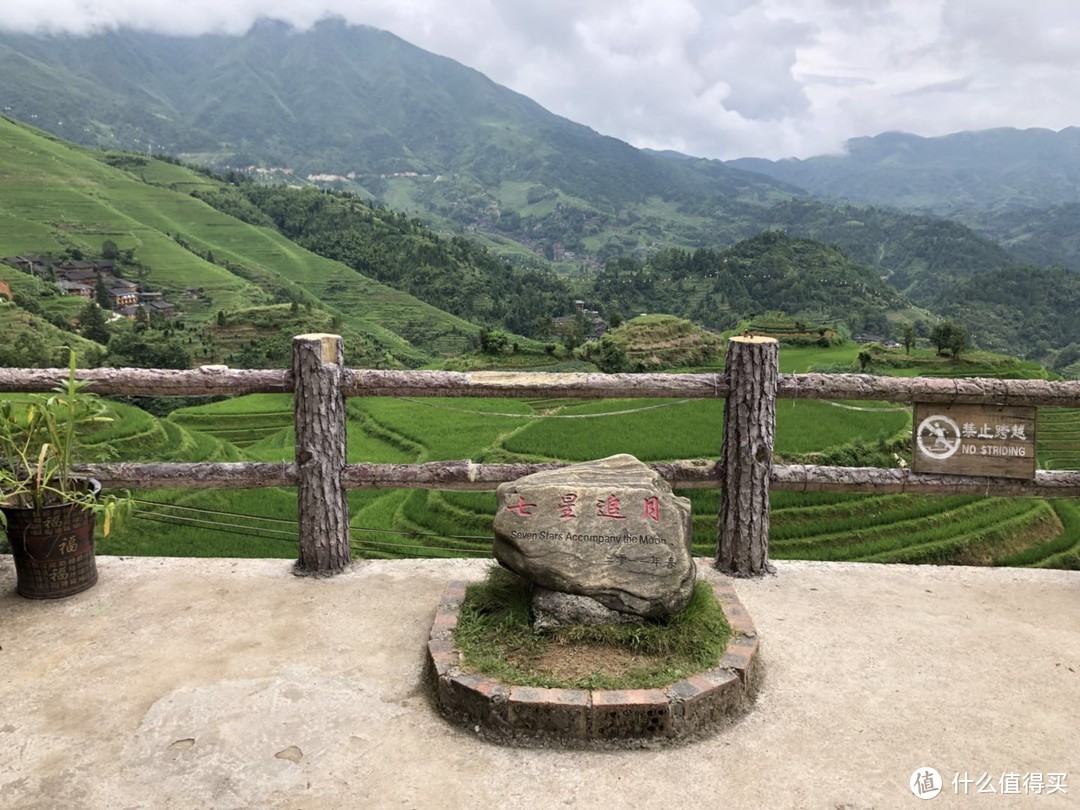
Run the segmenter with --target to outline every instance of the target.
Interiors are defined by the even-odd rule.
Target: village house
[[[97,297],[97,286],[99,279],[104,282],[112,312],[133,319],[140,308],[149,316],[154,315],[170,320],[176,317],[175,307],[165,300],[163,292],[142,291],[137,283],[115,276],[116,261],[104,259],[92,262],[79,260],[58,260],[52,257],[27,254],[3,258],[0,262],[44,279],[54,277],[56,286],[63,294],[93,300]]]
[[[118,311],[124,307],[134,305],[138,303],[138,293],[131,288],[119,287],[114,286],[109,289],[108,293],[111,306],[114,311]]]
[[[561,333],[571,325],[579,316],[584,316],[586,332],[584,337],[589,340],[599,339],[606,333],[608,326],[607,322],[600,315],[598,311],[587,309],[583,300],[575,300],[574,305],[578,315],[557,317],[553,321],[555,331]]]
[[[23,272],[41,277],[46,277],[48,266],[44,257],[39,256],[35,254],[27,254],[1,259],[2,263],[7,264]]]
[[[149,308],[149,314],[156,314],[167,320],[173,319],[176,315],[175,308],[169,302],[162,300],[154,300],[141,305]]]
[[[95,289],[93,284],[88,284],[78,281],[71,281],[64,278],[57,279],[56,285],[64,295],[71,295],[89,299],[93,299],[95,295]]]

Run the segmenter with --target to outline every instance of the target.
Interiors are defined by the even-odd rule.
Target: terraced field
[[[1043,409],[1039,412],[1038,435],[1038,462],[1044,469],[1080,469],[1080,409]]]
[[[647,461],[714,456],[719,448],[722,407],[717,402],[513,400],[470,399],[414,400],[373,398],[348,400],[350,461],[414,462],[466,458],[481,461],[560,458],[570,461],[628,451]],[[775,558],[1080,568],[1080,505],[1074,500],[1005,499],[971,496],[851,495],[774,492],[770,549]],[[295,555],[295,499],[290,490],[145,493],[144,513],[128,532],[102,546],[123,552],[290,557]],[[350,492],[354,553],[366,557],[489,556],[494,493],[415,491]],[[152,418],[134,419],[113,437],[130,451],[169,447],[176,457],[214,452],[220,456],[289,461],[293,453],[291,398],[280,395],[254,395],[176,411],[155,430]],[[778,405],[777,453],[798,453],[810,448],[826,449],[856,441],[870,443],[904,434],[911,426],[908,412],[888,407],[855,412],[823,402],[782,400]],[[1039,462],[1042,467],[1080,468],[1080,409],[1044,409],[1039,416]],[[719,494],[713,490],[684,491],[693,503],[694,551],[705,556],[714,552]],[[148,534],[146,520],[156,521]]]
[[[306,251],[270,229],[251,226],[214,209],[187,194],[194,188],[215,188],[221,185],[186,168],[156,160],[105,154],[76,147],[0,117],[0,183],[4,189],[0,207],[0,257],[77,248],[89,256],[98,254],[105,239],[115,242],[121,250],[130,250],[149,271],[147,282],[181,305],[184,319],[190,327],[213,320],[219,310],[233,314],[284,300],[317,300],[342,321],[338,329],[354,339],[353,362],[361,361],[360,347],[368,347],[372,361],[389,352],[408,366],[426,363],[432,355],[454,356],[462,352],[478,327],[358,273],[344,265]],[[25,324],[9,324],[17,317],[14,307],[0,308],[0,338],[13,331],[26,332]],[[187,288],[201,288],[204,294],[194,299],[183,297]],[[17,270],[0,270],[0,279],[17,278]],[[51,345],[56,345],[51,332],[38,330]]]
[[[245,407],[238,411],[227,401],[195,407],[178,409],[170,414],[166,422],[174,426],[180,426],[212,436],[240,448],[247,448],[285,430],[291,430],[293,422],[292,402],[288,397],[255,394],[246,398]]]

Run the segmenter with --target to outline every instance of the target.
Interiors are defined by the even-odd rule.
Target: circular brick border
[[[439,710],[449,719],[495,740],[519,744],[541,744],[554,741],[573,746],[677,741],[701,735],[749,708],[760,679],[759,643],[757,633],[729,578],[709,577],[715,593],[733,633],[717,666],[661,689],[589,690],[511,686],[489,676],[463,672],[460,652],[454,645],[453,635],[468,582],[454,581],[448,584],[439,603],[428,641],[428,668],[434,683],[434,697]]]

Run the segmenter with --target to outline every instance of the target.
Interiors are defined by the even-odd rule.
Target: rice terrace
[[[625,451],[647,462],[714,456],[720,449],[723,400],[418,399],[369,397],[347,399],[349,462],[415,463],[459,459],[483,462],[584,461]],[[769,556],[780,559],[1026,566],[1075,569],[1080,567],[1080,510],[1074,500],[946,495],[803,493],[773,490]],[[295,557],[297,537],[295,492],[284,487],[255,490],[157,490],[138,493],[137,519],[98,543],[103,554],[173,556]],[[90,440],[110,444],[123,460],[292,462],[294,454],[291,395],[253,394],[175,410],[160,419],[123,403],[114,405],[122,417]],[[349,491],[353,556],[367,558],[490,556],[495,493],[412,489]],[[776,460],[895,468],[910,452],[911,408],[888,403],[794,400],[777,402]],[[1077,469],[1080,461],[1080,409],[1044,408],[1039,411],[1038,464],[1041,469]],[[781,346],[781,371],[802,371],[852,362],[857,349],[850,344],[826,349]],[[718,490],[684,490],[694,505],[694,553],[715,554]],[[999,357],[975,355],[966,370],[974,374],[1023,377],[1041,376],[1036,365]]]

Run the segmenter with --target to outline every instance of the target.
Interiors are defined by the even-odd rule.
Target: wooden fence
[[[345,368],[341,337],[316,333],[294,337],[290,370],[232,370],[219,366],[187,371],[148,369],[90,369],[77,372],[99,393],[117,395],[237,395],[251,393],[293,393],[296,438],[294,463],[108,463],[82,467],[108,487],[155,488],[246,488],[296,486],[298,493],[299,548],[298,573],[326,575],[338,572],[348,563],[350,550],[346,489],[404,489],[487,490],[533,472],[564,466],[556,463],[476,464],[468,460],[414,464],[346,463],[345,396],[577,398],[724,398],[724,423],[717,426],[718,460],[690,459],[650,465],[675,488],[717,488],[721,491],[716,567],[739,576],[759,575],[768,569],[769,490],[1063,497],[1080,497],[1080,471],[1037,471],[1033,480],[915,473],[910,470],[773,464],[776,398],[791,398],[1074,407],[1080,405],[1080,381],[900,378],[852,374],[779,374],[777,342],[769,338],[736,337],[729,340],[725,372],[709,374],[624,374],[357,370]],[[68,373],[62,369],[0,369],[0,393],[50,391]]]

